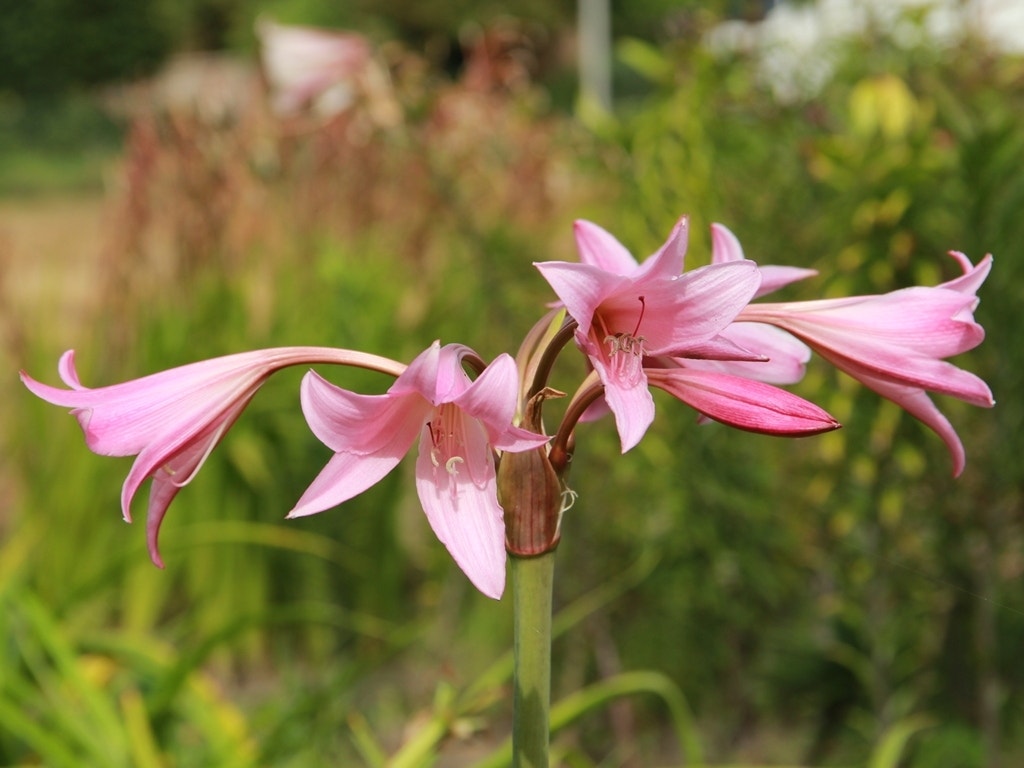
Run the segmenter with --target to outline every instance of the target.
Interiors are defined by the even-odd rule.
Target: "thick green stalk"
[[[514,622],[514,687],[513,768],[549,768],[550,715],[551,639],[552,601],[555,550],[529,557],[511,556]]]

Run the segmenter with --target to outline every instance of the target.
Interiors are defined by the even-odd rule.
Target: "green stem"
[[[513,768],[548,768],[550,700],[552,600],[555,550],[531,557],[510,557],[513,589],[514,632],[514,670]]]

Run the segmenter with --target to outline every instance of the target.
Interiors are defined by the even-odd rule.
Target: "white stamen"
[[[560,516],[573,507],[578,497],[578,493],[569,488],[565,488],[562,492],[561,497],[562,497],[561,506],[559,512],[559,516]]]

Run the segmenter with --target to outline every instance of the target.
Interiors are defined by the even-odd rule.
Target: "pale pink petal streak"
[[[472,583],[487,596],[497,599],[503,594],[505,579],[505,530],[502,510],[497,499],[495,470],[485,430],[478,421],[464,416],[461,420],[461,442],[464,448],[463,456],[435,458],[430,430],[422,430],[416,467],[416,486],[421,505],[434,532]]]

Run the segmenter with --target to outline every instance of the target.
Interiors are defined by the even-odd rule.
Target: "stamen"
[[[634,337],[636,337],[645,312],[646,305],[645,302],[645,296],[639,296],[638,299],[641,304],[641,310],[636,325],[632,334],[630,334]]]
[[[644,346],[647,338],[638,334],[645,314],[646,306],[645,296],[638,296],[641,308],[634,330],[630,333],[620,333],[609,334],[604,337],[604,343],[609,345],[608,361],[610,369],[617,380],[634,384],[638,383],[642,376],[642,360],[645,353]]]
[[[440,453],[438,445],[438,435],[435,429],[435,425],[432,420],[428,420],[426,426],[429,432],[431,438],[432,446],[430,450],[430,458],[432,465],[436,468],[440,467],[440,463],[439,459]]]
[[[561,504],[559,512],[559,516],[560,516],[573,507],[578,498],[578,493],[566,486],[561,493]]]
[[[430,432],[431,447],[429,457],[434,468],[436,481],[441,488],[444,483],[442,469],[447,474],[449,490],[453,495],[457,493],[456,477],[459,473],[458,465],[466,463],[466,448],[462,422],[462,415],[455,405],[449,403],[439,406],[432,419],[425,424]]]
[[[627,334],[622,332],[606,335],[603,341],[609,345],[609,357],[613,356],[620,352],[641,356],[644,354],[643,346],[646,341],[645,337],[638,334],[645,312],[646,307],[645,296],[638,296],[641,306],[641,310],[633,332]]]

